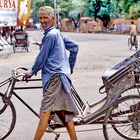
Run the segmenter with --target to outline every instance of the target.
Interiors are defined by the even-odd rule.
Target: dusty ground
[[[89,34],[67,33],[63,33],[76,40],[79,45],[79,53],[77,59],[77,63],[74,72],[72,76],[73,83],[76,89],[84,102],[89,101],[90,104],[97,101],[105,96],[105,94],[103,95],[99,94],[98,89],[102,85],[102,81],[101,77],[105,70],[112,67],[123,60],[128,57],[136,51],[134,50],[130,51],[127,46],[128,35],[121,35],[99,34]],[[1,81],[10,75],[10,71],[14,68],[18,66],[24,66],[30,68],[39,50],[39,48],[31,44],[35,41],[40,41],[42,33],[43,32],[31,31],[29,33],[30,46],[29,48],[30,52],[28,53],[19,50],[16,54],[12,52],[12,48],[8,48],[4,50],[3,54],[0,55],[0,81]],[[16,99],[14,97],[13,99],[17,112],[17,121],[15,129],[12,133],[6,140],[32,140],[36,129],[38,120]],[[38,91],[30,91],[20,92],[22,97],[30,104],[36,109],[39,110],[40,103],[41,97],[40,90]],[[104,140],[101,129],[100,130],[92,131],[77,132],[78,138],[80,140],[98,140],[96,139]],[[68,140],[68,134],[63,132],[59,140]],[[49,137],[50,140],[54,139],[53,135],[49,134],[49,135],[45,134],[43,140],[45,140]],[[101,128],[101,125],[94,125],[91,129]],[[82,129],[87,129],[87,126],[77,127],[77,130]],[[118,139],[120,138],[116,138],[116,140]]]

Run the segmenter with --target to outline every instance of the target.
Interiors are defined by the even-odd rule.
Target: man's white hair
[[[39,8],[39,13],[42,11],[44,11],[52,17],[53,15],[54,17],[54,13],[55,13],[53,8],[49,6],[43,6]]]

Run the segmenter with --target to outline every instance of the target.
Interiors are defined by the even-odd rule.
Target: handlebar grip
[[[99,88],[99,93],[102,94],[106,92],[105,87],[104,85]],[[105,89],[104,90],[104,91],[101,90]]]
[[[33,44],[35,45],[39,45],[40,47],[41,43],[37,42],[34,42]]]
[[[21,69],[24,69],[22,70],[28,71],[28,69],[27,68],[21,67]]]

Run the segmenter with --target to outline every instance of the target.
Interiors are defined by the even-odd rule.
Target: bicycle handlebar
[[[21,70],[28,71],[28,69],[24,67],[18,67],[12,70],[12,76],[16,77],[19,76],[24,76],[26,74],[19,71]]]
[[[42,44],[39,42],[35,42],[32,44],[40,46]]]

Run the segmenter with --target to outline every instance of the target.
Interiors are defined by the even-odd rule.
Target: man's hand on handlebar
[[[71,74],[73,74],[73,69],[71,69]]]
[[[28,82],[28,81],[33,75],[33,73],[31,72],[27,72],[29,73],[25,73],[24,77],[23,75],[23,80],[27,82]]]

